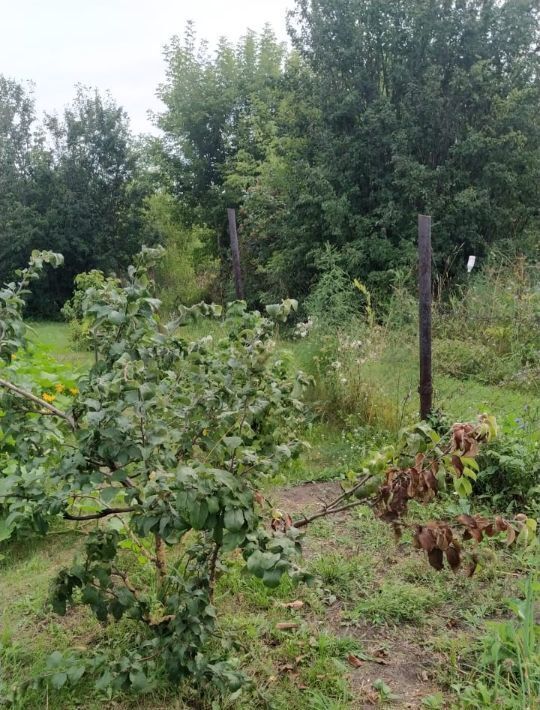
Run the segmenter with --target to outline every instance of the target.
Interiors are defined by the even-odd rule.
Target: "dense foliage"
[[[142,243],[165,243],[173,256],[161,275],[168,284],[186,280],[174,299],[194,302],[201,293],[226,301],[231,291],[226,207],[238,207],[247,296],[255,303],[308,294],[327,271],[326,243],[335,248],[336,266],[364,282],[376,297],[385,293],[397,270],[413,261],[417,212],[429,212],[434,218],[435,264],[443,275],[452,277],[471,252],[483,258],[495,243],[515,252],[535,253],[538,246],[538,176],[540,164],[539,99],[539,13],[535,0],[431,0],[297,0],[289,19],[290,49],[276,39],[270,28],[248,33],[235,45],[223,38],[213,53],[189,24],[183,37],[173,36],[165,50],[166,76],[158,91],[165,108],[155,119],[162,135],[139,144],[130,137],[125,113],[112,100],[81,89],[61,118],[48,116],[41,126],[36,123],[32,98],[23,87],[3,77],[0,82],[0,240],[3,278],[21,265],[29,248],[54,247],[66,256],[64,275],[46,282],[34,307],[56,313],[71,291],[73,275],[93,268],[121,272]],[[222,271],[218,279],[215,258],[221,261]]]
[[[143,239],[148,243],[154,236],[145,219],[145,198],[150,189],[142,176],[137,151],[129,132],[126,113],[109,97],[102,97],[96,92],[79,89],[72,105],[66,108],[62,116],[47,116],[42,124],[37,122],[32,94],[16,82],[0,77],[0,281],[6,280],[16,268],[24,267],[29,250],[51,247],[64,254],[66,267],[52,278],[45,274],[31,302],[31,309],[40,316],[56,316],[72,290],[74,275],[98,267],[110,271],[123,270],[140,247]]]
[[[537,178],[540,158],[538,60],[539,25],[537,3],[489,0],[388,2],[384,0],[298,0],[289,24],[294,50],[286,57],[268,32],[235,48],[223,42],[213,58],[198,48],[190,32],[184,44],[176,39],[168,49],[168,79],[161,93],[168,109],[160,119],[169,174],[178,196],[188,207],[195,196],[203,207],[190,210],[190,219],[198,218],[221,233],[225,226],[225,205],[242,206],[242,240],[250,296],[255,300],[288,293],[307,294],[323,272],[320,256],[326,242],[336,247],[344,270],[365,280],[370,288],[384,288],[393,277],[393,269],[413,260],[417,211],[433,214],[436,264],[450,274],[471,252],[483,257],[493,243],[504,242],[517,251],[526,247],[525,235],[535,227],[538,215]],[[538,245],[537,231],[529,243]]]

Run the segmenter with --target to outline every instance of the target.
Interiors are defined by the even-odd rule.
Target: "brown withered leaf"
[[[257,503],[262,506],[264,505],[265,499],[263,495],[258,491],[257,490],[254,494],[254,498]]]
[[[505,531],[509,528],[509,524],[505,519],[500,516],[496,516],[495,521],[495,528],[497,532]]]
[[[471,516],[466,514],[462,514],[457,518],[458,522],[459,522],[468,528],[476,527],[477,523],[474,517]]]
[[[451,530],[447,525],[442,525],[435,529],[436,542],[436,546],[443,551],[447,550],[453,539],[453,535]]]
[[[299,623],[291,622],[281,622],[276,624],[276,629],[281,631],[292,630],[298,629],[300,625]]]
[[[377,663],[383,665],[388,665],[391,663],[388,659],[388,652],[383,648],[378,648],[373,654],[372,660]]]
[[[284,663],[286,664],[279,664],[278,667],[280,673],[290,673],[294,671],[295,670],[295,666],[294,665],[289,663]]]
[[[364,661],[363,661],[353,654],[352,653],[347,656],[347,661],[352,667],[357,668],[361,667],[364,663]]]
[[[443,552],[438,548],[433,548],[428,554],[428,560],[430,565],[435,569],[439,571],[443,569],[444,565],[443,560]]]
[[[468,440],[468,446],[464,453],[466,453],[468,458],[476,458],[479,452],[479,444],[475,437]]]
[[[426,487],[431,491],[434,496],[438,488],[438,482],[434,472],[431,468],[423,470],[423,476]]]
[[[291,609],[296,610],[303,608],[304,604],[304,602],[300,600],[294,600],[294,601],[280,604],[282,607]]]
[[[454,453],[451,457],[452,466],[453,466],[458,476],[462,475],[464,470],[464,466],[459,456],[455,454]]]
[[[425,527],[420,527],[420,530],[417,536],[418,544],[419,542],[420,547],[429,553],[434,549],[435,545],[435,539],[432,532],[429,528]]]
[[[459,568],[461,563],[460,552],[454,544],[452,544],[447,548],[446,553],[446,558],[449,566],[455,573]]]
[[[465,572],[465,576],[470,577],[472,577],[475,573],[478,562],[478,557],[475,555],[471,555],[469,564],[468,564],[466,569]]]
[[[290,514],[279,511],[277,515],[273,518],[271,522],[271,527],[274,531],[278,531],[285,532],[292,526],[292,519]]]
[[[478,433],[476,429],[472,424],[468,423],[467,424],[457,423],[452,428],[452,439],[454,448],[463,455],[467,455],[470,457],[475,457],[478,452],[478,443],[476,439]]]
[[[510,546],[511,545],[512,545],[516,538],[516,533],[515,529],[511,526],[509,524],[507,531],[507,537],[506,544]]]

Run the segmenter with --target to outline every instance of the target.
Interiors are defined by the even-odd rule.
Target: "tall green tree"
[[[51,116],[47,117],[47,128],[54,141],[53,153],[54,157],[50,188],[52,192],[46,215],[46,225],[42,236],[43,242],[64,254],[66,269],[65,283],[59,283],[58,295],[61,302],[68,294],[72,279],[78,273],[94,268],[110,271],[121,271],[140,247],[144,223],[144,202],[148,187],[138,179],[138,160],[130,133],[127,114],[109,95],[102,96],[96,91],[79,88],[72,105],[66,108],[62,117]]]
[[[435,256],[441,268],[451,255],[486,254],[492,244],[505,242],[518,250],[525,228],[538,221],[540,157],[539,5],[531,0],[298,0],[290,21],[291,38],[299,59],[289,63],[285,81],[291,92],[281,105],[277,134],[271,153],[245,203],[244,238],[258,268],[260,293],[307,293],[318,278],[316,264],[326,241],[337,247],[343,267],[384,291],[394,269],[414,259],[417,212],[433,214]]]
[[[15,81],[0,75],[0,276],[4,279],[11,275],[14,269],[22,265],[27,261],[29,245],[31,244],[36,224],[36,216],[32,201],[32,164],[34,152],[34,139],[33,135],[35,116],[34,101],[30,90]]]
[[[285,49],[267,26],[260,35],[249,32],[235,45],[221,38],[215,53],[210,53],[206,44],[198,41],[193,25],[189,24],[183,37],[174,36],[164,52],[167,65],[166,81],[159,88],[159,95],[165,105],[165,110],[158,118],[158,126],[163,130],[163,165],[169,178],[169,187],[185,207],[186,222],[201,222],[213,228],[218,237],[224,234],[226,225],[226,207],[241,205],[246,190],[254,181],[267,155],[269,146],[275,135],[275,116],[281,95],[280,83]]]
[[[43,125],[37,123],[31,94],[15,82],[0,77],[0,276],[4,280],[25,263],[31,249],[54,249],[64,254],[66,267],[61,275],[47,276],[40,285],[31,305],[37,315],[56,315],[72,291],[74,275],[96,268],[109,272],[123,270],[140,247],[143,239],[150,243],[156,239],[145,218],[147,207],[146,198],[152,188],[150,181],[142,179],[140,153],[130,133],[127,115],[111,98],[89,89],[79,88],[72,104],[60,116],[47,116]]]

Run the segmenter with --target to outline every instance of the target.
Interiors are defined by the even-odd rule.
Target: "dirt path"
[[[380,703],[381,697],[374,687],[381,680],[393,693],[392,707],[403,708],[423,708],[421,699],[440,690],[434,682],[435,667],[444,660],[437,656],[423,643],[422,630],[406,625],[397,627],[375,626],[368,623],[348,624],[343,617],[343,605],[339,600],[327,609],[324,619],[324,626],[335,635],[357,639],[365,651],[366,659],[358,659],[358,666],[350,669],[349,678],[351,690],[355,699],[353,707],[370,708]],[[307,484],[280,490],[275,497],[280,508],[296,518],[315,512],[321,505],[322,501],[330,501],[342,493],[338,481]],[[327,518],[336,536],[328,540],[328,549],[336,546],[335,538],[346,529],[347,512]],[[309,533],[303,545],[305,559],[309,560],[321,553],[320,541],[310,538]],[[314,617],[313,623],[321,625],[321,617]]]

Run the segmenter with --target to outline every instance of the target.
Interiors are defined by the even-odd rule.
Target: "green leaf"
[[[122,491],[118,488],[112,487],[113,486],[101,489],[99,493],[100,497],[106,504],[110,504],[119,494]]]
[[[231,532],[239,532],[244,525],[244,512],[240,509],[230,509],[225,512],[224,517],[224,525],[225,529]]]
[[[233,454],[236,449],[242,445],[243,441],[241,437],[235,436],[225,437],[223,440],[228,450],[229,454]]]
[[[108,313],[107,319],[112,323],[116,325],[120,325],[124,323],[126,319],[126,315],[117,311],[113,310]]]
[[[67,669],[67,673],[70,683],[74,684],[79,681],[84,674],[86,669],[82,664],[77,666],[73,666]]]
[[[141,671],[137,671],[129,674],[131,685],[133,689],[140,692],[145,690],[149,688],[149,683],[146,675]]]
[[[63,672],[59,672],[52,675],[51,680],[51,684],[55,689],[59,689],[63,687],[68,679],[67,673]]]
[[[479,471],[479,466],[478,462],[474,459],[469,457],[461,456],[461,460],[464,465],[477,472]]]
[[[51,669],[58,668],[62,663],[64,659],[63,655],[60,651],[55,651],[51,653],[47,659],[46,667]]]
[[[263,575],[262,580],[265,585],[270,588],[275,588],[279,586],[281,579],[283,575],[283,570],[277,569],[271,569],[265,571]]]

